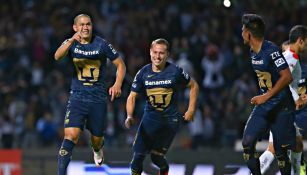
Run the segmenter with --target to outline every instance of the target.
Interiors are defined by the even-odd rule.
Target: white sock
[[[259,157],[260,163],[261,173],[263,174],[269,169],[270,165],[273,161],[275,157],[274,156],[271,152],[266,150],[266,151],[262,153],[263,154]]]
[[[299,153],[291,151],[291,162],[293,171],[293,175],[300,175],[300,168],[301,156],[302,152],[297,152]]]

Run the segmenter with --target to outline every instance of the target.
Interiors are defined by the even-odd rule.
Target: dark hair
[[[153,41],[152,42],[150,47],[151,49],[153,45],[156,44],[162,44],[166,45],[167,49],[168,52],[169,50],[169,46],[170,48],[169,42],[165,39],[163,38],[159,38]]]
[[[242,17],[242,23],[248,30],[252,35],[253,37],[258,38],[262,38],[264,37],[265,29],[265,23],[262,17],[256,14],[244,14]]]
[[[287,40],[283,42],[282,45],[289,45],[291,43],[289,42],[291,41]]]
[[[282,52],[284,52],[285,51],[287,47],[290,43],[289,44],[289,40],[287,40],[283,42],[281,46]],[[285,46],[286,48],[284,48]]]
[[[300,38],[304,40],[307,36],[307,30],[306,26],[301,25],[297,25],[291,28],[293,29],[290,30],[289,37],[289,41],[291,44],[296,42],[298,38]]]

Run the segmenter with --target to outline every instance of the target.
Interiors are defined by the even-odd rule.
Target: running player
[[[121,96],[121,88],[125,73],[126,68],[123,61],[115,49],[107,41],[100,37],[92,34],[93,27],[90,16],[85,14],[81,14],[75,17],[73,27],[75,33],[72,38],[68,39],[59,47],[55,53],[55,59],[59,60],[67,56],[74,67],[74,72],[71,85],[71,91],[64,123],[64,139],[58,155],[58,175],[65,175],[67,167],[70,161],[72,155],[72,151],[85,125],[91,134],[91,141],[94,157],[95,165],[100,166],[103,162],[103,136],[106,123],[107,97],[108,93],[111,97],[111,102],[115,98]],[[114,85],[107,91],[105,80],[107,58],[111,60],[113,64],[117,67],[117,76]]]
[[[131,165],[131,175],[141,175],[143,168],[143,161],[147,153],[150,154],[152,162],[158,167],[160,168],[160,175],[168,175],[169,166],[165,156],[180,125],[183,120],[189,121],[193,120],[193,116],[196,108],[196,102],[199,90],[198,85],[195,80],[191,78],[183,69],[167,61],[169,54],[169,44],[167,40],[163,39],[157,39],[152,42],[150,49],[150,54],[152,63],[145,66],[136,74],[126,106],[127,112],[127,118],[125,122],[126,127],[129,128],[134,122],[133,114],[137,95],[145,93],[147,100],[144,110],[144,114],[137,133],[133,148],[134,153]],[[177,104],[176,97],[178,93],[178,90],[182,85],[190,88],[189,101],[189,107],[185,114],[179,113],[176,104]]]

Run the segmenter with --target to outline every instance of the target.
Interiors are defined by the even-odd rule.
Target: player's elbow
[[[193,79],[191,81],[191,90],[193,90],[196,96],[197,96],[197,95],[199,92],[199,86],[197,82]]]
[[[121,68],[124,73],[126,72],[126,66],[124,62],[123,61],[120,65]]]
[[[122,72],[126,72],[126,66],[122,58],[119,58],[115,60],[119,60],[117,64],[116,65],[118,69],[122,70]]]
[[[58,61],[59,60],[60,60],[66,56],[66,53],[61,51],[59,48],[55,53],[54,55],[54,59]]]

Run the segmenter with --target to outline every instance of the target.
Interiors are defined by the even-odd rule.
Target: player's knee
[[[169,166],[166,159],[165,158],[164,154],[161,154],[151,153],[151,159],[153,163],[161,169],[167,169],[168,171]]]
[[[251,140],[251,137],[244,137],[242,141],[242,144],[243,148],[249,148],[253,147],[254,142],[252,138]]]
[[[141,173],[143,170],[143,162],[145,158],[145,154],[138,153],[134,153],[133,158],[131,162],[131,166],[132,174],[141,174]]]
[[[104,137],[101,137],[91,136],[91,142],[93,149],[98,150],[104,145]]]
[[[64,133],[64,139],[70,140],[74,142],[75,143],[77,143],[79,138],[80,133],[80,129],[78,128],[73,128],[73,129],[71,128],[67,129],[69,128],[65,128]]]

